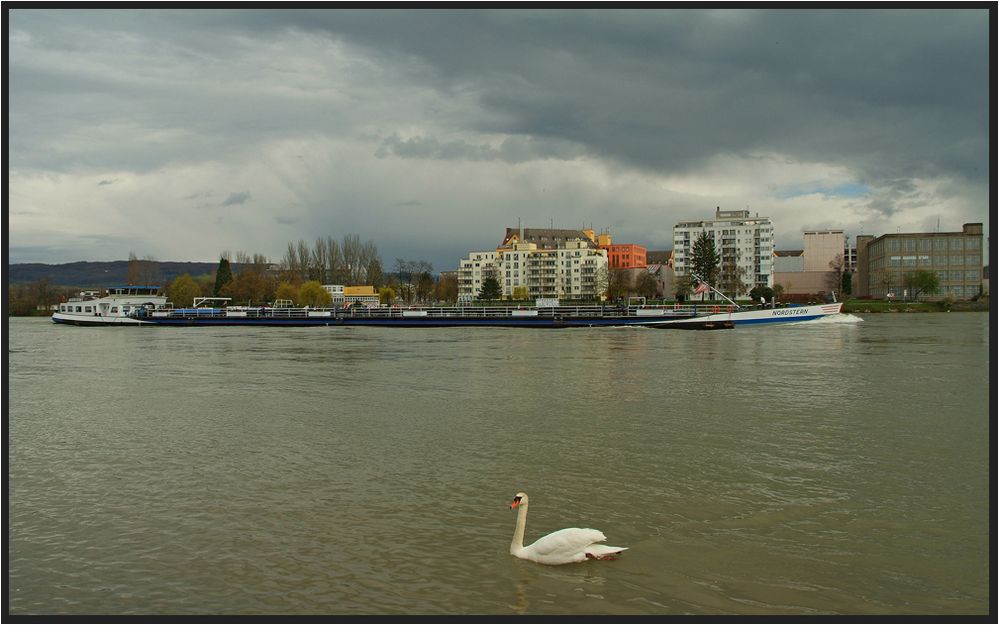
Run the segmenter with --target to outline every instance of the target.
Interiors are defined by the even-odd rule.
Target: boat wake
[[[852,314],[846,313],[841,313],[839,314],[830,315],[804,322],[806,324],[854,324],[862,322],[863,319]]]

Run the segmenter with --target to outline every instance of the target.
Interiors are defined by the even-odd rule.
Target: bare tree
[[[837,254],[829,263],[830,270],[826,277],[826,287],[828,291],[832,291],[838,294],[842,291],[843,276],[845,269],[845,263],[843,254]]]
[[[329,278],[331,283],[343,285],[347,283],[348,277],[341,247],[337,241],[331,236],[327,236],[327,249],[329,268]]]
[[[304,239],[300,239],[297,244],[297,253],[299,261],[299,276],[304,281],[309,279],[309,273],[312,255],[308,244]]]
[[[316,239],[312,254],[310,272],[310,278],[317,281],[321,284],[327,284],[329,266],[328,249],[325,238],[320,237]]]
[[[342,240],[342,250],[344,263],[346,266],[347,283],[353,285],[359,284],[362,268],[360,267],[361,255],[361,245],[358,234],[345,234]]]
[[[747,286],[744,280],[746,273],[746,268],[738,266],[734,257],[730,256],[724,259],[721,264],[719,274],[719,285],[722,291],[729,295],[732,299],[736,299],[741,293],[745,292]]]

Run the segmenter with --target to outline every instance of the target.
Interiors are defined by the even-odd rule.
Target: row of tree
[[[214,276],[180,276],[167,287],[169,299],[177,306],[189,305],[194,297],[230,297],[234,303],[249,305],[268,303],[278,299],[292,300],[297,306],[325,305],[320,291],[329,295],[321,285],[336,284],[347,286],[366,285],[374,286],[384,304],[399,300],[408,303],[457,302],[457,278],[451,274],[434,277],[432,264],[424,260],[395,259],[395,272],[384,272],[377,248],[371,240],[363,244],[356,235],[346,235],[339,241],[331,237],[320,237],[311,245],[303,239],[288,243],[284,258],[275,266],[263,255],[238,252],[234,256],[227,251],[222,253]]]

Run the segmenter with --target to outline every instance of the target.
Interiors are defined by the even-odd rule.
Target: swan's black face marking
[[[520,505],[522,498],[519,496],[515,496],[510,506],[511,509],[516,508]]]

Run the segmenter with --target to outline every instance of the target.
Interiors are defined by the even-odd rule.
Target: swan
[[[528,496],[523,492],[518,492],[510,505],[511,509],[519,508],[515,532],[510,547],[511,555],[542,564],[556,565],[584,561],[588,559],[612,559],[628,548],[595,544],[605,541],[606,537],[601,531],[587,528],[568,528],[556,531],[541,538],[526,548],[523,543],[528,507]]]

